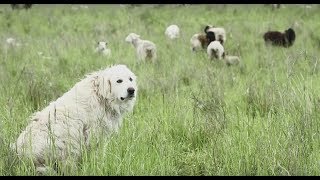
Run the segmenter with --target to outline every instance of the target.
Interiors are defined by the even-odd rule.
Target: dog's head
[[[134,33],[130,33],[125,39],[126,42],[131,43],[136,40],[140,38],[140,35]]]
[[[124,65],[116,65],[101,71],[96,77],[95,75],[95,80],[94,84],[96,93],[101,100],[106,100],[112,109],[113,109],[120,113],[126,112],[132,110],[136,99],[138,87],[137,89],[136,77],[135,74]]]

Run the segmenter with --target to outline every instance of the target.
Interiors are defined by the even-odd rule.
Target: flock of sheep
[[[208,25],[204,28],[204,33],[197,33],[192,36],[190,40],[191,45],[191,49],[193,52],[205,50],[207,53],[208,58],[212,60],[221,60],[227,65],[236,65],[240,63],[240,57],[232,55],[228,55],[225,51],[224,45],[227,38],[225,29],[223,27],[219,27]],[[125,41],[132,44],[135,49],[138,60],[143,61],[148,61],[155,62],[157,58],[157,49],[156,44],[148,40],[141,39],[140,35],[135,33],[130,33],[125,39]],[[268,44],[279,46],[288,47],[292,46],[295,40],[295,33],[293,29],[289,27],[284,33],[276,31],[269,31],[264,34],[263,38],[267,45]],[[165,35],[170,39],[174,39],[179,38],[180,32],[180,28],[174,24],[167,27],[165,31]],[[104,55],[109,56],[111,55],[111,51],[108,47],[108,43],[105,41],[99,41],[95,51]],[[12,9],[27,9],[31,8],[32,4],[11,4]],[[7,40],[7,44],[13,44],[13,40],[11,39]],[[273,4],[273,7],[280,8],[280,4]]]
[[[220,27],[206,26],[205,30],[205,34],[200,34],[198,33],[193,35],[190,40],[191,46],[191,50],[195,52],[195,51],[199,51],[206,48],[209,59],[213,59],[224,60],[227,65],[238,64],[240,61],[240,57],[236,56],[225,55],[223,44],[226,40],[226,33],[224,28]],[[143,61],[150,61],[154,63],[157,58],[157,49],[156,44],[148,40],[141,39],[140,35],[134,33],[130,33],[125,39],[125,41],[133,45],[135,49],[138,60]],[[170,39],[176,39],[180,37],[180,28],[176,25],[169,25],[165,31],[165,35]],[[95,50],[95,52],[100,53],[107,56],[111,56],[111,51],[108,47],[108,43],[104,41],[99,41]]]
[[[228,66],[232,65],[236,65],[240,63],[240,57],[232,55],[226,55],[224,45],[227,39],[226,32],[223,27],[216,27],[211,25],[207,25],[204,29],[204,33],[197,33],[192,36],[190,40],[191,46],[191,50],[194,52],[199,51],[206,50],[209,59],[214,60],[221,60]],[[132,44],[135,49],[138,60],[143,61],[148,61],[155,62],[157,58],[157,49],[156,44],[148,40],[141,39],[139,34],[134,33],[130,33],[125,39],[125,41]],[[292,46],[294,42],[296,37],[295,32],[291,27],[283,33],[278,31],[269,31],[264,34],[263,38],[266,44],[270,44],[276,46],[288,47]],[[169,25],[165,31],[165,35],[170,39],[174,39],[179,38],[180,34],[180,28],[176,25]],[[103,54],[109,56],[111,55],[111,52],[107,45],[107,42],[103,41],[99,41],[95,51]]]

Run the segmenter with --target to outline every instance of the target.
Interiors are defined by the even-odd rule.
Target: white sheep
[[[215,27],[211,25],[207,25],[204,30],[205,33],[212,32],[215,34],[215,40],[221,41],[219,42],[223,45],[226,41],[226,32],[224,28],[222,27]]]
[[[191,50],[193,51],[197,51],[201,49],[202,47],[201,43],[199,39],[199,36],[201,36],[201,34],[197,34],[199,33],[195,34],[191,37],[190,41],[191,45]],[[204,36],[203,34],[202,36]]]
[[[104,41],[99,41],[97,44],[99,45],[95,48],[95,52],[98,53],[100,53],[104,55],[105,56],[111,56],[111,50],[107,47],[108,43]]]
[[[136,50],[136,54],[139,60],[144,60],[142,61],[150,60],[154,63],[157,57],[157,50],[156,45],[152,42],[148,40],[144,40],[140,39],[140,35],[134,33],[130,33],[125,39],[125,41],[132,44]]]
[[[221,60],[223,59],[225,55],[224,50],[224,48],[220,42],[220,41],[215,40],[217,41],[213,41],[208,45],[207,50],[208,57],[211,59],[217,59]]]
[[[205,34],[200,34],[198,33],[193,35],[190,40],[191,45],[191,49],[193,52],[203,49],[207,49],[207,48],[210,43],[211,42],[215,40],[215,34],[213,32],[209,32]]]
[[[224,59],[225,63],[229,66],[232,65],[236,65],[240,63],[240,58],[237,56],[226,55]]]
[[[179,38],[180,29],[179,28],[177,25],[172,25],[168,26],[165,32],[165,34],[168,38],[173,39]]]

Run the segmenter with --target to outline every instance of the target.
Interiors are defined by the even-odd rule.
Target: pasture
[[[87,74],[114,64],[125,64],[137,75],[139,91],[133,113],[127,115],[118,134],[114,134],[105,145],[98,145],[93,149],[84,153],[76,170],[68,171],[63,175],[253,175],[320,175],[320,46],[320,5],[313,5],[310,9],[302,5],[286,5],[279,9],[272,10],[271,6],[259,5],[224,5],[152,6],[88,5],[88,9],[75,5],[35,5],[29,10],[11,10],[10,5],[1,4],[0,13],[0,101],[0,175],[35,175],[35,170],[30,161],[18,160],[9,149],[9,144],[15,140],[28,123],[28,117],[34,112],[40,110],[59,97]],[[202,33],[207,24],[225,27],[227,39],[224,45],[227,53],[241,57],[240,65],[229,67],[222,63],[209,60],[205,51],[193,53],[190,48],[190,39],[194,33]],[[138,63],[134,48],[124,40],[132,31],[155,43],[158,51],[156,63]],[[269,30],[283,31],[293,25],[296,33],[295,44],[289,48],[266,46],[263,40],[263,33]],[[106,57],[94,53],[97,41],[109,41],[112,56]],[[177,24],[180,28],[181,34],[179,39],[170,40],[165,37],[164,31],[170,24]],[[21,45],[17,47],[7,46],[6,39],[10,37],[15,38]]]

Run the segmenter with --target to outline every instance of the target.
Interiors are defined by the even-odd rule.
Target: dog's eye
[[[132,81],[133,80],[130,76],[129,80]]]
[[[124,80],[121,79],[117,80],[117,83],[122,83],[123,81]]]

